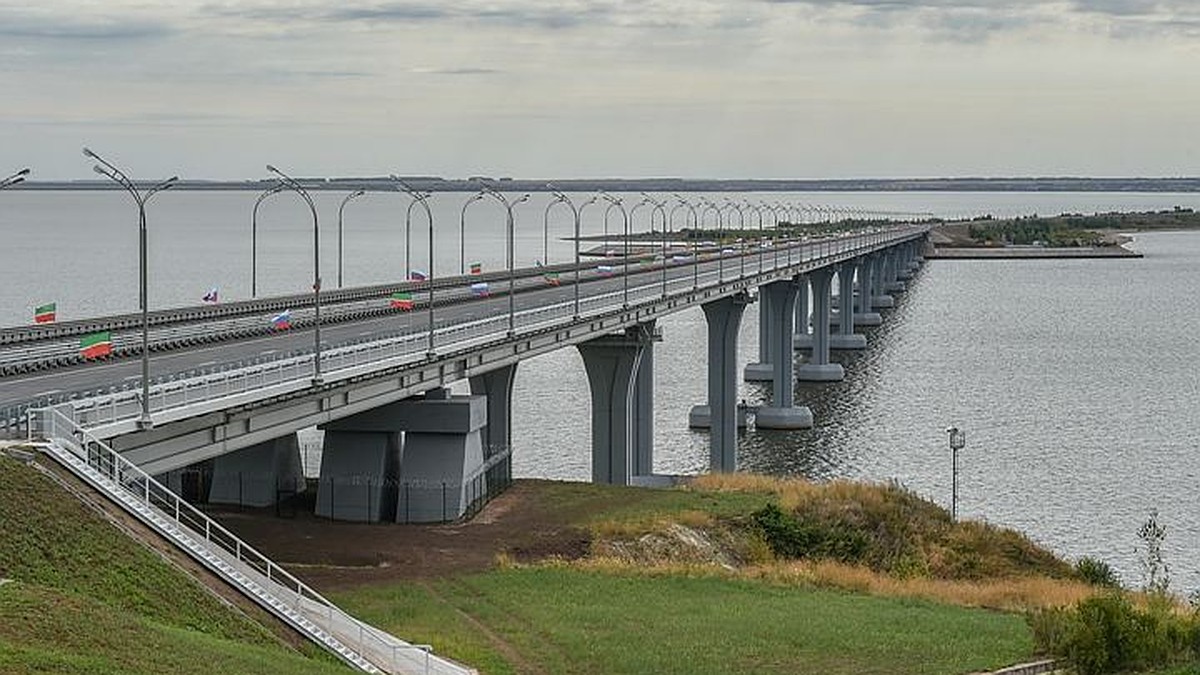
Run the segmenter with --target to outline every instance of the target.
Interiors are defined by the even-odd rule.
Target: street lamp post
[[[346,195],[340,203],[338,211],[338,275],[337,280],[339,289],[343,287],[343,212],[347,203],[353,199],[365,195],[364,189],[358,189]]]
[[[743,201],[745,208],[752,210],[756,214],[759,232],[758,250],[759,274],[762,274],[764,266],[764,240],[765,236],[763,215],[761,207],[748,201]]]
[[[30,168],[24,168],[0,180],[0,189],[7,188],[25,181],[25,177],[30,173]]]
[[[692,218],[692,227],[699,231],[700,225],[696,207],[688,201],[676,194],[675,196],[679,203],[676,208],[683,207],[688,209]],[[693,290],[698,289],[698,281],[699,259],[696,239],[694,234],[692,240],[693,274]]]
[[[739,216],[739,238],[742,243],[739,253],[739,278],[744,278],[745,274],[745,219],[742,205],[736,203],[731,200],[726,199],[726,203],[724,207],[736,211]]]
[[[460,276],[466,274],[465,265],[465,214],[469,205],[484,198],[485,192],[482,191],[477,193],[467,200],[462,206],[460,214]]]
[[[321,321],[321,297],[320,293],[321,287],[320,269],[319,222],[314,202],[305,188],[296,180],[273,166],[268,164],[265,169],[278,176],[282,184],[282,189],[293,191],[303,199],[309,208],[313,219],[313,282],[314,304],[314,367],[312,383],[315,387],[323,383],[321,368],[321,341],[320,337]]]
[[[406,268],[409,263],[409,236],[412,208],[417,202],[421,205],[427,216],[428,230],[428,268],[424,282],[427,286],[427,357],[432,358],[436,355],[435,346],[434,299],[435,260],[434,241],[434,224],[431,211],[427,203],[430,193],[415,191],[396,175],[389,176],[398,189],[409,195],[411,200],[406,218]],[[411,268],[406,274],[411,276]]]
[[[507,216],[507,251],[508,283],[508,335],[510,339],[515,333],[515,268],[514,264],[515,242],[513,208],[518,204],[529,200],[529,194],[525,194],[511,202],[499,192],[489,186],[485,186],[482,191],[498,201],[504,206]]]
[[[623,265],[623,308],[628,308],[629,256],[629,231],[630,221],[629,214],[624,207],[620,198],[615,197],[603,192],[602,197],[611,204],[609,208],[618,208],[623,217],[624,232]]]
[[[580,209],[562,192],[549,185],[553,198],[547,206],[544,215],[544,251],[548,251],[548,216],[552,207],[560,203],[565,204],[572,211],[574,222],[575,256],[574,287],[574,301],[573,312],[574,318],[578,320],[580,313],[579,308],[580,298],[579,294],[580,288],[580,256],[579,247],[580,225]],[[549,265],[548,255],[543,264]]]
[[[702,197],[701,202],[704,207],[701,213],[701,222],[702,228],[704,218],[710,210],[715,213],[718,221],[717,224],[718,281],[723,283],[723,262],[724,258],[723,241],[723,217],[720,208],[710,200]]]
[[[666,205],[664,201],[656,199],[642,191],[643,198],[653,206],[651,221],[651,230],[653,231],[653,212],[658,212],[662,216],[663,230],[661,234],[661,268],[662,294],[664,298],[668,295],[668,278],[667,243],[670,230],[670,225],[666,209]]]
[[[119,185],[131,195],[138,207],[139,217],[139,300],[141,315],[141,413],[136,425],[140,428],[150,428],[153,424],[150,412],[149,382],[148,310],[147,235],[145,204],[158,192],[171,188],[179,178],[174,176],[153,185],[143,193],[126,174],[85,146],[82,151],[85,157],[99,162],[93,168],[95,172],[110,179]],[[23,172],[14,177],[24,177]]]
[[[945,430],[949,436],[949,443],[952,454],[952,520],[957,520],[957,457],[958,451],[965,447],[965,432],[960,430],[956,427],[950,427]]]
[[[580,314],[580,273],[581,261],[580,257],[581,235],[581,226],[583,213],[587,207],[598,202],[601,198],[600,193],[594,195],[580,205],[576,213],[575,237],[575,318],[578,319]]]
[[[278,193],[286,189],[283,185],[276,185],[271,187],[259,194],[255,202],[252,212],[252,233],[251,252],[252,256],[251,277],[251,292],[252,298],[256,298],[257,262],[257,216],[260,205],[267,197]]]

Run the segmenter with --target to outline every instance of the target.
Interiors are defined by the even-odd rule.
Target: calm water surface
[[[824,479],[897,480],[948,506],[951,463],[944,428],[954,424],[967,431],[967,446],[960,456],[960,513],[1020,529],[1067,556],[1096,555],[1113,563],[1128,584],[1140,584],[1135,532],[1151,508],[1158,508],[1168,529],[1166,550],[1177,590],[1200,588],[1200,557],[1197,434],[1200,376],[1195,338],[1200,306],[1200,233],[1138,234],[1134,245],[1147,257],[1128,261],[931,261],[875,330],[865,353],[834,356],[847,367],[845,382],[817,386],[797,385],[798,402],[812,408],[818,426],[803,432],[746,432],[740,441],[740,463],[747,470]],[[135,310],[137,282],[136,212],[120,192],[5,192],[0,200],[0,326],[28,323],[35,305],[56,300],[61,319]],[[150,209],[151,308],[194,304],[214,284],[226,300],[249,297],[250,214],[256,194],[179,192],[157,196]],[[514,417],[517,475],[582,480],[590,477],[590,400],[581,360],[574,349],[523,362],[518,371]],[[951,217],[1191,207],[1200,208],[1198,194],[1012,193],[825,193],[752,195],[753,200],[787,200],[881,209],[929,211]],[[664,342],[656,346],[656,471],[697,474],[707,465],[707,435],[686,428],[686,411],[705,396],[705,330],[702,313],[694,309],[663,320]],[[354,200],[345,211],[346,285],[395,280],[404,272],[404,198],[390,193]],[[296,199],[282,195],[264,203],[259,217],[260,287],[263,293],[303,292],[312,281],[311,221]],[[504,253],[503,212],[496,203],[479,202],[468,207],[466,257],[500,269]],[[460,209],[468,195],[444,194],[433,197],[436,235],[435,275],[458,271]],[[544,194],[517,208],[517,264],[541,260]],[[326,287],[336,286],[338,194],[317,193],[322,225],[322,271]],[[550,261],[566,261],[573,253],[565,209],[550,214]],[[757,359],[757,306],[750,307],[742,324],[739,366]],[[414,216],[412,266],[428,269],[424,221]],[[604,213],[594,206],[584,214],[584,234],[601,233]],[[742,384],[742,398],[757,404],[768,394],[762,386]],[[640,209],[633,229],[649,228],[649,210]],[[613,213],[609,229],[620,228],[620,215]]]

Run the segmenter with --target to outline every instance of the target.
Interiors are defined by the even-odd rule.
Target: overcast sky
[[[27,165],[42,179],[90,177],[90,163],[79,154],[85,143],[139,177],[259,178],[268,162],[299,175],[430,174],[448,176],[583,177],[644,176],[803,178],[1017,175],[1200,175],[1200,4],[1192,0],[571,0],[246,0],[242,1],[0,0],[0,174]]]

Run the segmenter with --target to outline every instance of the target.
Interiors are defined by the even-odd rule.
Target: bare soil
[[[310,509],[300,508],[280,516],[272,509],[239,509],[235,507],[207,507],[208,513],[253,546],[317,588],[340,589],[391,581],[426,580],[485,571],[495,566],[501,553],[521,562],[556,556],[573,560],[588,553],[590,533],[575,525],[588,504],[546,504],[542,481],[520,480],[490,503],[469,522],[426,525],[344,523],[317,518]]]

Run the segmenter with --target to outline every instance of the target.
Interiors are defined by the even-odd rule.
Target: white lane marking
[[[39,397],[47,396],[58,393],[62,391],[61,389],[54,389],[48,391],[34,394],[34,398]]]
[[[207,362],[201,363],[194,367],[205,367],[215,365],[218,363],[215,361],[209,361]]]

